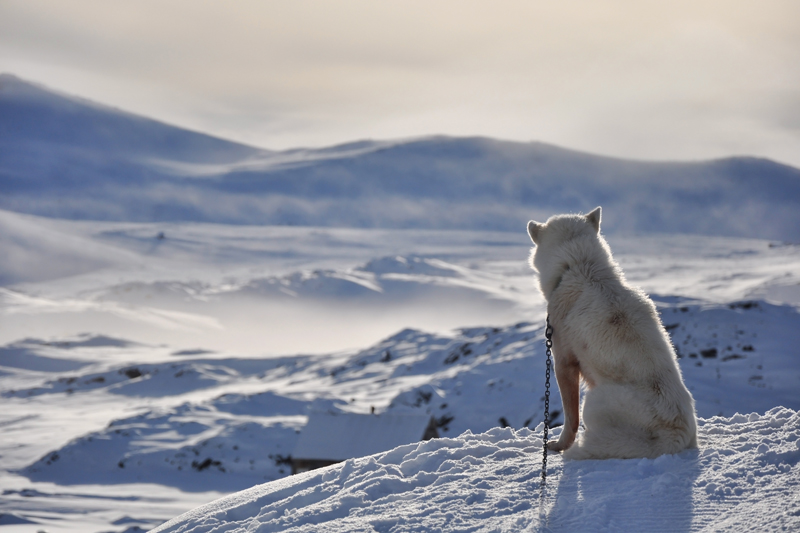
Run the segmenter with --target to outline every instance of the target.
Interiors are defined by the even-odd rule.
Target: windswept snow
[[[153,530],[162,533],[305,531],[350,532],[465,531],[751,531],[792,531],[800,527],[800,414],[787,408],[775,408],[762,415],[755,413],[727,418],[716,417],[699,421],[700,449],[654,459],[565,462],[557,454],[549,457],[546,493],[540,500],[541,430],[497,428],[478,434],[466,432],[459,436],[406,445],[381,453],[251,488],[200,507]]]
[[[652,162],[623,160],[582,153],[539,143],[517,143],[485,138],[432,137],[389,141],[366,141],[325,148],[274,152],[241,145],[173,127],[79,99],[58,94],[3,74],[0,86],[0,209],[71,219],[159,222],[173,221],[373,228],[401,228],[515,231],[530,218],[544,218],[556,212],[584,212],[598,205],[618,214],[604,221],[605,231],[681,233],[781,239],[794,242],[800,239],[800,170],[764,159],[740,157],[694,162]]]

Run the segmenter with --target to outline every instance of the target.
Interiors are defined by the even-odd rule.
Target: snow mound
[[[306,417],[295,414],[281,416],[233,417],[208,405],[183,404],[175,409],[152,411],[126,419],[113,421],[103,430],[75,440],[57,451],[53,451],[20,472],[30,479],[52,481],[70,485],[79,469],[82,483],[107,485],[144,482],[176,487],[186,492],[207,491],[210,485],[219,491],[230,492],[285,476],[289,470],[285,463],[296,442],[299,429],[305,424]],[[276,452],[267,453],[265,443]],[[305,412],[303,404],[294,411]]]
[[[706,418],[713,415],[728,416],[747,410],[765,411],[779,404],[795,409],[800,408],[796,391],[800,376],[795,347],[800,345],[800,333],[795,326],[800,318],[798,308],[788,305],[777,305],[761,300],[732,301],[722,305],[705,302],[695,303],[678,302],[674,305],[659,305],[659,311],[677,352],[683,377],[695,398],[697,414]]]
[[[358,270],[378,274],[413,274],[433,276],[442,276],[449,277],[456,276],[458,270],[455,266],[440,260],[413,256],[409,257],[397,256],[390,256],[372,260]]]
[[[465,433],[456,438],[446,438],[402,446],[386,452],[250,488],[198,508],[157,527],[152,533],[178,533],[266,531],[387,532],[412,531],[595,531],[599,530],[656,531],[748,530],[757,524],[761,531],[795,530],[800,527],[800,413],[778,406],[763,415],[755,414],[700,420],[701,449],[649,459],[565,462],[556,454],[548,459],[548,489],[540,502],[540,433],[526,429],[496,428],[481,434]]]
[[[416,295],[425,294],[430,295],[432,290],[441,295],[446,291],[479,292],[483,289],[470,280],[476,273],[441,260],[414,256],[390,256],[375,259],[354,268],[339,270],[322,269],[296,272],[280,277],[257,278],[234,290],[233,294],[267,296],[271,297],[284,296],[314,299],[349,299],[390,298],[395,301],[408,299]],[[215,296],[220,297],[223,293],[218,290]]]
[[[195,281],[181,281],[129,282],[108,287],[94,293],[92,297],[99,301],[115,301],[133,304],[151,303],[156,299],[162,302],[226,300],[236,297],[257,297],[266,299],[285,298],[298,298],[322,300],[329,299],[346,300],[376,298],[407,299],[414,295],[438,289],[443,291],[456,289],[465,292],[486,292],[485,288],[479,286],[472,278],[480,273],[473,270],[457,266],[438,259],[416,257],[392,256],[372,260],[354,268],[301,270],[280,276],[257,277],[241,283],[229,280],[216,285]]]

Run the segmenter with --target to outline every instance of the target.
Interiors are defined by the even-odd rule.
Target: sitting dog
[[[528,222],[528,233],[535,246],[530,257],[531,267],[539,273],[540,289],[546,300],[552,328],[554,367],[564,409],[565,423],[559,439],[548,443],[549,450],[562,452],[567,459],[651,458],[697,447],[695,402],[683,382],[674,349],[652,301],[640,290],[628,285],[605,240],[600,234],[601,207],[586,215],[556,215],[542,223]],[[586,387],[582,409],[584,431],[578,442],[580,381],[582,377]]]

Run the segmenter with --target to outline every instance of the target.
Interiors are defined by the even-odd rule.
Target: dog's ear
[[[539,238],[540,234],[543,224],[538,223],[534,221],[529,221],[527,227],[528,233],[533,243],[539,245]]]
[[[601,220],[601,207],[599,206],[585,216],[590,224],[591,224],[595,231],[599,233],[600,224]]]

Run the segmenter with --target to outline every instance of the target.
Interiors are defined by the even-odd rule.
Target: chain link
[[[550,324],[548,315],[546,321],[545,337],[546,351],[546,376],[544,402],[544,423],[543,446],[543,452],[541,478],[541,488],[543,496],[546,482],[547,468],[548,437],[550,422],[549,405],[550,389],[551,359],[552,339],[553,329]]]

